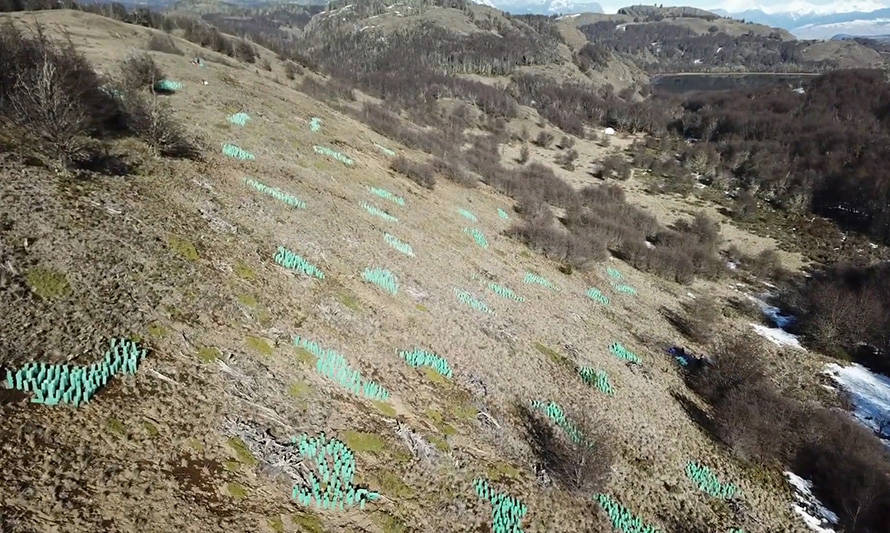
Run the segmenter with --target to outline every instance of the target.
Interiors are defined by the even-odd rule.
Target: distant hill
[[[741,12],[730,13],[722,10],[714,10],[717,14],[782,28],[789,30],[798,38],[809,39],[829,39],[838,34],[863,35],[877,35],[890,33],[890,7],[869,12],[858,11],[852,12],[825,14],[774,13],[766,13],[760,10],[749,10]]]

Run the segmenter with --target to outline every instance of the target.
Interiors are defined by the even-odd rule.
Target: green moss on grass
[[[425,366],[421,368],[421,369],[427,379],[434,382],[443,384],[447,383],[447,379],[432,368]]]
[[[392,472],[386,471],[378,477],[378,483],[381,493],[389,497],[395,497],[401,499],[412,498],[415,494],[414,490],[403,482],[401,478]]]
[[[281,518],[276,516],[277,517],[268,518],[267,521],[269,528],[273,530],[276,533],[285,533],[285,529],[284,524]]]
[[[299,361],[304,364],[311,365],[315,364],[316,359],[314,355],[304,348],[300,347],[295,347],[296,356]]]
[[[245,340],[246,345],[251,349],[263,355],[270,356],[273,354],[273,349],[268,342],[264,339],[259,337],[253,336],[247,336]]]
[[[448,452],[451,449],[446,439],[435,436],[429,436],[428,440],[435,448],[444,453]]]
[[[41,298],[46,300],[50,300],[62,298],[70,294],[71,289],[65,274],[48,268],[38,267],[33,267],[26,272],[26,280],[31,290]]]
[[[416,309],[422,312],[428,312],[429,310],[425,305],[421,304],[417,304],[416,307]]]
[[[474,406],[470,405],[463,404],[461,405],[455,405],[452,409],[452,415],[457,419],[462,421],[466,421],[475,419],[478,414],[478,410]]]
[[[486,471],[487,477],[493,481],[501,481],[508,480],[515,481],[520,479],[521,475],[521,471],[509,463],[501,461],[490,464],[487,466]]]
[[[159,431],[155,425],[148,421],[143,421],[142,425],[145,430],[150,437],[155,437],[159,435]]]
[[[246,264],[240,261],[238,261],[233,268],[236,275],[245,280],[252,281],[256,279],[256,275],[253,269],[252,269]]]
[[[168,237],[168,245],[173,251],[185,259],[193,262],[199,260],[199,255],[194,245],[190,241],[171,234]]]
[[[360,312],[362,309],[361,303],[355,295],[345,290],[343,290],[336,293],[336,298],[339,303],[345,307],[357,312]]]
[[[394,417],[396,416],[396,410],[389,404],[385,402],[379,401],[373,401],[373,403],[377,409],[387,416]]]
[[[349,446],[355,453],[362,452],[379,453],[384,449],[385,445],[384,441],[377,435],[373,433],[350,431],[343,432],[343,442]]]
[[[301,399],[305,397],[309,393],[311,389],[310,385],[302,381],[298,381],[291,384],[288,388],[288,394],[292,397],[296,399]]]
[[[252,309],[257,307],[258,303],[256,297],[250,294],[244,294],[237,296],[238,302],[247,307]]]
[[[379,526],[383,533],[407,533],[408,529],[400,520],[386,513],[374,513],[373,518],[374,522]]]
[[[547,355],[550,360],[559,365],[567,366],[568,367],[572,367],[570,360],[561,354],[550,348],[538,342],[534,342],[534,347],[540,352],[545,355]]]
[[[233,437],[228,439],[227,444],[232,449],[235,454],[237,459],[242,463],[249,466],[255,466],[259,463],[252,454],[244,442],[239,437]]]
[[[167,332],[166,328],[159,324],[155,323],[156,324],[151,324],[147,327],[148,333],[151,337],[158,338],[162,338],[166,336]]]
[[[198,358],[205,363],[212,363],[219,359],[221,355],[220,349],[210,346],[200,347],[197,353]]]
[[[228,471],[232,472],[236,472],[240,470],[242,463],[236,460],[227,460],[223,462],[223,467]]]
[[[127,430],[123,423],[119,420],[114,418],[109,418],[107,422],[107,426],[110,431],[126,438],[127,434]]]
[[[227,488],[230,495],[237,500],[241,500],[247,497],[247,488],[241,484],[236,482],[231,482],[227,484]]]
[[[299,528],[299,531],[307,533],[324,533],[325,531],[321,521],[316,515],[309,513],[294,513],[291,518],[292,522]]]

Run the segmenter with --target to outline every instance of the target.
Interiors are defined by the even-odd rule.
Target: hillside
[[[717,195],[654,194],[652,175],[636,167],[624,180],[590,166],[620,158],[643,133],[606,134],[585,123],[578,134],[560,132],[535,109],[529,91],[508,106],[491,84],[512,76],[533,92],[538,74],[557,65],[583,80],[597,77],[579,68],[568,45],[542,48],[533,23],[475,5],[468,10],[433,7],[421,15],[489,43],[490,34],[511,35],[525,48],[496,64],[440,54],[448,73],[398,90],[405,78],[386,78],[385,62],[372,63],[356,90],[256,44],[250,53],[225,55],[186,41],[186,30],[172,29],[167,54],[148,45],[164,32],[70,9],[1,15],[19,26],[39,23],[51,38],[70,41],[98,71],[113,79],[122,60],[144,51],[177,86],[160,98],[204,149],[195,159],[166,157],[138,138],[120,133],[106,140],[107,155],[125,159],[130,171],[121,175],[54,168],[33,155],[10,128],[0,138],[0,196],[5,204],[0,220],[0,380],[29,363],[99,365],[111,338],[128,338],[148,351],[132,375],[114,375],[86,405],[44,405],[10,384],[0,387],[0,469],[0,528],[4,531],[487,531],[495,519],[526,531],[629,531],[630,513],[659,531],[809,531],[794,505],[799,496],[778,466],[744,458],[709,428],[718,423],[706,398],[689,388],[689,372],[667,348],[680,345],[699,355],[716,349],[712,337],[742,334],[769,376],[756,385],[810,404],[842,405],[837,395],[821,387],[826,355],[761,339],[752,332],[768,329],[747,297],[769,291],[770,267],[737,267],[770,255],[794,273],[808,265],[801,249],[733,223]],[[346,59],[368,41],[331,40],[321,29],[375,22],[391,42],[414,15],[345,15],[335,24],[336,12],[317,15],[305,28],[310,58],[331,53],[327,69],[351,67]],[[333,486],[302,436],[335,438],[349,449],[337,448],[342,492],[361,487],[367,501],[341,509],[305,502],[313,484]],[[527,506],[513,522],[492,514],[513,504]],[[436,101],[409,100],[416,87]],[[453,43],[442,38],[428,48],[447,51]]]

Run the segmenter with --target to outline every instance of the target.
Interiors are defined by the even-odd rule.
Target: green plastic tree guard
[[[355,455],[347,445],[335,438],[328,439],[323,432],[316,437],[310,437],[304,434],[299,437],[292,437],[292,445],[296,446],[299,455],[307,467],[303,485],[295,485],[291,497],[304,506],[314,505],[318,508],[329,510],[344,510],[358,505],[360,509],[364,509],[366,503],[380,499],[380,494],[357,486],[353,483],[356,467]]]
[[[268,186],[255,180],[249,178],[245,178],[245,183],[260,192],[268,195],[293,207],[300,209],[306,209],[306,203],[294,196],[284,192],[276,188]]]
[[[228,121],[233,124],[239,126],[245,126],[247,122],[251,120],[251,117],[246,113],[242,112],[238,112],[228,117]]]
[[[78,407],[87,402],[117,374],[135,374],[139,364],[147,356],[147,350],[140,347],[134,340],[114,338],[110,342],[110,346],[103,358],[87,366],[71,365],[65,364],[59,365],[34,362],[28,363],[16,371],[7,370],[6,381],[8,387],[19,391],[32,393],[31,402],[52,405],[64,403]]]
[[[396,295],[398,291],[398,282],[394,274],[388,270],[379,268],[366,268],[362,275],[363,279],[379,287],[385,291],[393,295]]]
[[[236,159],[244,161],[251,161],[255,160],[255,156],[251,153],[242,149],[236,145],[232,144],[224,144],[222,148],[222,152],[223,154]]]
[[[388,233],[384,233],[384,239],[386,243],[403,254],[410,257],[414,257],[414,253],[412,247],[408,244],[403,242],[396,237]]]
[[[452,376],[452,371],[447,361],[443,358],[434,353],[422,349],[416,348],[410,351],[402,351],[398,354],[412,367],[426,366],[431,368],[441,375],[450,379]]]
[[[274,258],[275,262],[282,266],[291,270],[297,271],[319,279],[325,279],[324,273],[317,267],[308,262],[299,255],[280,245]]]

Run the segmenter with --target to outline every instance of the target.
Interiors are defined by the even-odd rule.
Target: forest
[[[642,68],[650,73],[685,72],[766,71],[772,72],[821,71],[835,67],[832,63],[807,61],[801,56],[801,51],[807,44],[802,41],[783,41],[779,33],[766,37],[749,34],[734,37],[720,31],[716,25],[711,26],[707,34],[701,36],[688,28],[667,22],[660,22],[645,24],[617,24],[611,21],[599,21],[579,28],[591,43],[602,45],[615,52],[629,56]]]
[[[801,213],[810,211],[831,219],[845,227],[868,235],[875,240],[890,244],[890,171],[886,164],[886,150],[890,143],[890,88],[883,72],[876,70],[849,70],[828,73],[815,79],[801,91],[793,91],[783,85],[748,92],[732,91],[692,96],[682,100],[682,116],[671,124],[672,131],[698,143],[707,143],[720,154],[714,170],[727,176],[733,185],[785,210]]]

